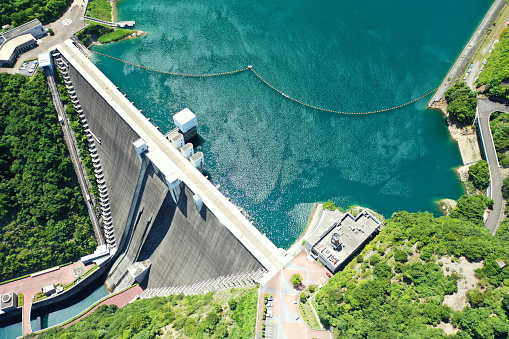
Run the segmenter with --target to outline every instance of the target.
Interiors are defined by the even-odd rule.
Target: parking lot
[[[37,68],[38,61],[37,60],[33,60],[31,61],[26,61],[22,64],[21,68],[17,70],[17,72],[23,75],[28,76],[32,76],[35,72]]]

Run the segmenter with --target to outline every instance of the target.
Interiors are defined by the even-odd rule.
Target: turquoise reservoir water
[[[84,292],[76,297],[82,300],[73,300],[74,304],[59,309],[31,319],[31,323],[32,331],[36,331],[56,325],[61,323],[77,315],[85,310],[100,299],[108,295],[109,293],[106,287],[102,284],[94,290]]]
[[[21,322],[17,322],[12,324],[0,326],[0,338],[9,339],[13,339],[23,335],[22,323]]]
[[[61,323],[79,314],[100,299],[108,295],[109,293],[106,287],[102,284],[99,286],[91,286],[89,287],[76,297],[70,301],[71,305],[57,305],[58,308],[42,315],[36,315],[31,321],[32,331],[37,331],[41,329],[50,327]],[[18,322],[7,325],[0,325],[0,338],[5,339],[13,339],[22,336],[22,322]],[[19,317],[18,321],[20,321],[22,317]]]
[[[173,128],[171,115],[188,106],[198,117],[201,140],[199,148],[205,155],[207,172],[223,193],[248,212],[261,232],[266,234],[279,247],[289,247],[304,229],[313,203],[331,199],[343,207],[356,204],[369,207],[387,216],[398,210],[438,212],[435,201],[444,198],[457,199],[464,191],[453,169],[461,164],[459,150],[448,134],[444,118],[440,112],[426,110],[426,100],[390,112],[374,115],[348,116],[316,111],[291,102],[264,85],[250,72],[221,77],[192,79],[167,76],[132,67],[97,55],[93,62],[163,131]],[[149,33],[144,37],[92,48],[98,51],[126,60],[164,71],[188,73],[212,73],[237,69],[252,65],[256,71],[287,94],[314,105],[345,111],[366,111],[395,106],[424,94],[438,85],[491,4],[489,0],[466,0],[462,2],[431,0],[423,2],[395,0],[327,1],[231,1],[123,0],[116,3],[119,19],[136,19],[136,27]]]

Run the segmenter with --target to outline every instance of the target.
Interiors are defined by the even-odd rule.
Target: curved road
[[[482,144],[485,156],[489,166],[490,178],[490,186],[487,193],[488,197],[494,200],[493,210],[489,214],[484,226],[494,235],[503,217],[504,205],[502,194],[502,182],[499,169],[498,159],[493,140],[489,123],[490,119],[490,115],[494,112],[509,112],[509,105],[492,101],[488,99],[478,99],[478,117],[479,129],[481,134]]]
[[[483,40],[484,34],[496,19],[506,4],[506,0],[494,0],[492,5],[477,28],[472,35],[470,39],[443,80],[441,85],[429,101],[428,108],[432,108],[434,103],[439,101],[444,97],[446,90],[450,87],[451,83],[450,81],[461,78],[474,57],[479,45]]]

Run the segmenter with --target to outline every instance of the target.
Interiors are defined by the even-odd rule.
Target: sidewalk
[[[24,297],[23,316],[23,334],[26,335],[31,333],[30,320],[30,312],[33,296],[44,287],[53,284],[61,283],[62,284],[68,284],[74,281],[78,275],[80,276],[95,265],[92,264],[85,266],[79,261],[60,268],[60,269],[34,277],[29,277],[14,281],[6,284],[0,285],[0,295],[5,293],[12,292],[17,293],[15,294],[23,293]],[[79,274],[74,273],[79,271]]]
[[[261,292],[258,304],[259,309],[257,323],[257,339],[261,332],[262,317],[264,302],[263,296],[268,292],[273,296],[272,307],[267,307],[268,311],[272,311],[272,318],[266,318],[266,339],[272,339],[276,338],[281,339],[310,339],[314,338],[321,339],[327,339],[331,338],[331,333],[326,330],[317,330],[309,328],[300,317],[298,306],[299,306],[299,296],[302,291],[293,287],[290,282],[292,274],[299,274],[303,277],[302,285],[306,288],[309,284],[322,285],[326,283],[328,279],[326,275],[327,269],[313,260],[309,262],[306,257],[306,252],[302,251],[287,265],[280,271],[265,285],[261,287]]]

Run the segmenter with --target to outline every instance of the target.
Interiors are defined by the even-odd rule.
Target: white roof
[[[48,52],[44,53],[42,53],[38,55],[39,65],[39,67],[42,67],[51,66],[51,60],[50,53]]]
[[[187,108],[185,108],[185,109],[174,115],[173,118],[176,123],[178,122],[181,126],[185,125],[188,122],[196,118],[196,115],[193,113]]]
[[[8,61],[11,57],[15,49],[19,46],[29,42],[35,41],[35,38],[31,35],[33,34],[27,34],[21,35],[8,41],[1,47],[0,52],[0,61]]]

